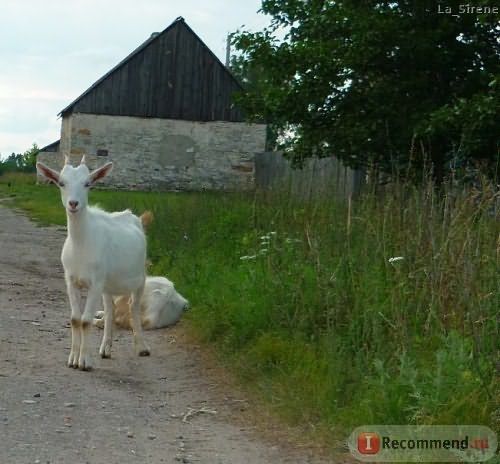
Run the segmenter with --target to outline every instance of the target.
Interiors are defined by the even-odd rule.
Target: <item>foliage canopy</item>
[[[232,60],[233,71],[246,85],[246,92],[236,97],[251,120],[265,119],[277,135],[281,145],[296,162],[311,155],[324,156],[334,154],[352,167],[373,165],[387,172],[412,170],[415,174],[431,163],[436,179],[442,179],[450,167],[484,164],[492,173],[498,170],[500,124],[500,38],[499,15],[492,12],[492,2],[478,2],[484,10],[460,13],[461,1],[451,0],[444,3],[427,0],[411,1],[262,0],[261,12],[271,16],[271,25],[260,32],[240,31],[234,33],[232,41],[238,53]]]

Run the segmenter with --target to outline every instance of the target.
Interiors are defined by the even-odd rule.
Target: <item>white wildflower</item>
[[[256,258],[258,256],[256,255],[249,255],[247,256],[248,255],[240,257],[240,260],[251,260]]]
[[[404,257],[400,256],[396,256],[398,257],[393,257],[389,258],[388,262],[391,263],[392,263],[404,260]]]

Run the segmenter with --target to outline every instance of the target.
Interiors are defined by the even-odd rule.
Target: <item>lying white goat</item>
[[[157,277],[147,276],[145,283],[144,292],[140,302],[141,314],[141,320],[143,328],[147,330],[152,329],[157,329],[173,325],[179,320],[183,313],[189,306],[189,302],[179,293],[176,290],[173,283],[165,277]],[[131,329],[130,306],[129,297],[123,296],[114,299],[114,321],[117,326],[126,329]],[[94,323],[97,327],[104,328],[104,311],[98,311]]]
[[[113,296],[124,295],[131,298],[131,321],[136,349],[139,355],[146,356],[151,353],[144,341],[140,317],[140,302],[143,292],[145,281],[146,240],[141,220],[129,211],[109,213],[95,207],[88,206],[88,193],[91,186],[110,173],[112,166],[110,162],[90,173],[83,157],[78,167],[71,167],[68,157],[60,174],[39,162],[36,166],[39,174],[59,186],[63,205],[66,209],[68,233],[61,256],[71,309],[72,344],[67,366],[89,371],[92,367],[89,345],[90,328],[99,302],[102,296],[104,309],[104,333],[99,352],[102,358],[110,357],[112,342],[113,314]],[[82,290],[87,290],[87,297],[82,315]]]

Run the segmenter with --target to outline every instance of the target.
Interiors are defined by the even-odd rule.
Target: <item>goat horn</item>
[[[82,164],[86,164],[86,159],[85,155],[83,155],[80,163],[82,166]]]
[[[70,164],[70,159],[68,155],[66,154],[64,154],[64,164]]]

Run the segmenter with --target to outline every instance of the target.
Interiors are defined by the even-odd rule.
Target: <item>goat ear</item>
[[[70,159],[68,155],[66,154],[64,154],[64,164],[66,165],[70,164]]]
[[[37,171],[39,174],[55,184],[59,184],[60,180],[60,178],[59,173],[40,162],[37,162],[36,165]]]
[[[93,184],[99,180],[105,177],[111,172],[113,164],[112,162],[108,162],[103,166],[95,170],[90,173],[90,182]]]

